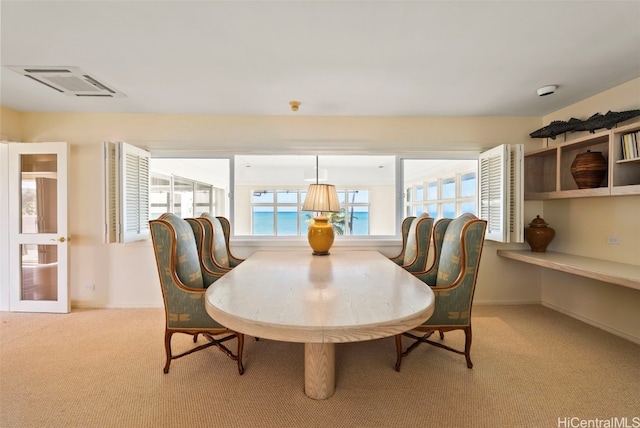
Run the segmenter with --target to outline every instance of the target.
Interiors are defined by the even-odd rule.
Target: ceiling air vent
[[[114,88],[100,81],[82,70],[78,67],[60,67],[8,66],[8,68],[31,79],[59,92],[70,96],[81,97],[110,97],[121,98],[126,96]]]

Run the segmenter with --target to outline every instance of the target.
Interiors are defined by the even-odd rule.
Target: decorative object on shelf
[[[531,138],[550,138],[555,140],[556,136],[567,132],[576,130],[577,127],[581,126],[582,122],[580,119],[572,118],[568,121],[553,121],[548,125],[533,132],[530,135]]]
[[[570,171],[579,189],[587,189],[599,187],[607,172],[607,161],[604,157],[601,152],[593,152],[587,149],[587,152],[576,155],[576,157],[572,163]]]
[[[572,118],[568,121],[553,121],[548,125],[529,134],[531,138],[548,138],[555,139],[556,136],[567,132],[586,131],[593,133],[597,130],[602,128],[611,129],[619,123],[631,119],[640,115],[640,109],[617,112],[609,111],[604,115],[598,112],[591,116],[587,120],[583,120]]]
[[[624,133],[621,137],[621,151],[623,160],[636,159],[640,158],[640,144],[639,146],[640,137],[639,139],[640,131]]]
[[[611,129],[619,123],[635,117],[640,116],[640,110],[628,110],[630,111],[617,112],[609,111],[604,115],[597,113],[592,116],[588,119],[584,121],[582,127],[575,129],[578,130],[586,130],[593,134],[598,129],[606,128],[607,129]]]
[[[536,252],[541,253],[546,252],[546,248],[553,239],[555,235],[555,230],[548,225],[538,214],[525,230],[525,239],[530,246],[532,252]]]
[[[308,227],[308,238],[309,244],[313,251],[313,255],[329,255],[329,251],[334,241],[334,234],[333,225],[329,224],[328,218],[323,214],[327,212],[340,212],[340,205],[335,186],[330,184],[319,184],[318,167],[318,158],[316,155],[316,183],[309,186],[308,191],[303,204],[302,211],[313,211],[318,214],[314,217],[314,222]]]

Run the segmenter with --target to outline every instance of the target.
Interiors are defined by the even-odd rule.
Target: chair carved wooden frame
[[[390,257],[390,260],[394,262],[410,272],[423,272],[426,270],[433,226],[435,220],[426,213],[417,217],[411,216],[404,219],[402,223],[402,233],[403,245],[400,254],[394,257]]]
[[[431,287],[435,294],[435,310],[431,318],[411,331],[426,333],[422,336],[407,332],[395,336],[397,357],[395,369],[400,372],[402,357],[407,355],[423,342],[465,356],[468,369],[472,368],[473,364],[470,357],[472,338],[471,313],[474,293],[487,223],[471,214],[464,214],[456,219],[442,219],[435,223],[433,234],[434,248],[434,260],[432,266],[426,271],[413,274]],[[463,330],[465,334],[465,349],[461,351],[441,343],[429,339],[435,331],[439,331],[440,341],[444,340],[444,331]],[[402,335],[410,338],[415,341],[403,352],[402,348]]]
[[[166,361],[163,371],[168,374],[171,361],[212,346],[216,347],[237,363],[239,375],[244,373],[242,358],[244,335],[226,328],[209,316],[204,305],[204,297],[207,286],[214,282],[217,278],[201,268],[195,237],[192,228],[188,222],[172,214],[167,213],[155,220],[149,221],[165,308],[165,333],[164,338]],[[171,340],[174,333],[192,334],[194,344],[197,340],[200,333],[209,341],[177,355],[172,355]],[[225,342],[237,337],[237,349],[235,354],[224,345]],[[213,336],[223,336],[218,339]]]

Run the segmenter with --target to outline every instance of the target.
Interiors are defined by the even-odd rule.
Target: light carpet
[[[425,344],[403,359],[402,372],[394,371],[395,347],[393,338],[336,345],[336,392],[331,398],[317,402],[304,396],[303,344],[247,339],[244,356],[245,374],[239,377],[235,363],[213,347],[172,362],[169,374],[163,374],[163,311],[159,309],[117,309],[75,310],[69,314],[45,314],[1,313],[0,384],[0,426],[4,428],[33,427],[460,427],[570,427],[581,421],[606,420],[640,424],[640,346],[539,305],[516,306],[475,306],[473,316],[472,370],[466,368],[464,357]],[[448,332],[444,342],[463,347],[463,332]],[[192,346],[190,336],[176,335],[176,349]]]

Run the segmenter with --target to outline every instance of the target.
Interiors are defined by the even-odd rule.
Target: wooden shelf
[[[640,163],[640,157],[638,158],[624,159],[618,160],[615,162],[619,164],[626,163]]]
[[[496,250],[499,256],[543,267],[618,285],[640,290],[640,266],[603,260],[599,259],[555,252],[536,253],[526,250]]]
[[[524,159],[525,189],[525,200],[541,200],[592,197],[616,195],[640,195],[640,159],[623,159],[621,140],[624,134],[640,130],[640,122],[635,122],[609,130],[587,135],[549,147],[533,151],[526,154]],[[579,189],[571,174],[571,165],[578,154],[588,151],[601,152],[608,161],[608,171],[599,187],[592,189]]]

